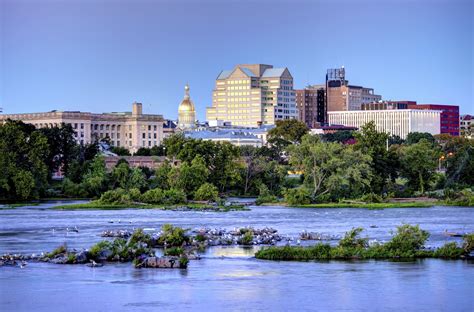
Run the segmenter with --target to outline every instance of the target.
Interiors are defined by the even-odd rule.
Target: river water
[[[92,268],[82,265],[57,265],[45,263],[30,263],[25,267],[0,267],[0,311],[183,311],[187,310],[228,311],[426,311],[474,311],[474,261],[449,261],[432,259],[409,262],[376,261],[288,262],[271,262],[253,258],[256,249],[235,247],[214,247],[208,249],[201,260],[191,261],[187,270],[134,269],[131,264],[108,264],[100,268]],[[131,229],[139,227],[158,230],[164,222],[188,228],[213,227],[231,229],[248,225],[258,228],[267,226],[277,229],[282,234],[295,237],[304,230],[340,235],[353,227],[365,227],[364,234],[371,239],[386,241],[396,226],[404,223],[417,224],[432,234],[427,246],[439,246],[449,241],[461,241],[457,238],[446,237],[443,232],[474,232],[474,208],[454,207],[412,208],[375,210],[355,209],[303,209],[280,207],[251,207],[252,211],[240,211],[224,213],[208,212],[183,212],[129,209],[123,210],[55,210],[50,208],[58,202],[51,202],[35,206],[0,210],[0,253],[37,253],[50,251],[64,242],[71,248],[86,248],[101,240],[100,233],[107,229]],[[78,232],[66,231],[77,226]]]

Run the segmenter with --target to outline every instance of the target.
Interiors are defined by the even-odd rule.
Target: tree
[[[435,139],[432,134],[425,132],[426,133],[416,132],[410,132],[407,136],[405,143],[408,145],[416,144],[417,143],[422,139],[424,139],[433,144],[435,143]]]
[[[23,200],[33,198],[38,198],[47,186],[48,168],[45,162],[48,155],[48,145],[46,137],[31,125],[27,125],[20,121],[13,121],[9,120],[4,124],[0,126],[0,199],[8,199],[12,200],[19,199]]]
[[[372,173],[370,167],[371,160],[370,156],[354,149],[349,146],[345,146],[339,143],[327,143],[321,142],[318,136],[308,135],[304,136],[300,145],[294,145],[289,148],[290,158],[290,162],[295,168],[304,172],[304,182],[310,191],[313,199],[319,196],[329,196],[335,199],[339,197],[356,197],[361,195],[370,185],[372,177]]]
[[[371,184],[372,193],[381,194],[389,181],[394,181],[398,175],[399,164],[397,154],[387,151],[387,145],[389,138],[389,134],[384,132],[380,132],[376,130],[375,122],[371,121],[361,127],[360,131],[355,133],[355,137],[357,142],[354,146],[354,149],[360,151],[364,154],[370,156],[372,160],[371,165],[373,172],[373,176]]]
[[[437,165],[438,159],[440,155],[439,150],[433,149],[433,145],[427,140],[423,138],[417,143],[411,145],[403,146],[401,152],[402,175],[408,179],[408,183],[412,189],[420,191],[423,194],[428,186],[434,175]]]
[[[96,156],[92,162],[91,162],[87,172],[83,177],[83,181],[89,193],[93,196],[99,197],[108,187],[107,183],[108,181],[107,173],[105,165],[105,159],[101,156]]]
[[[119,156],[129,156],[131,155],[129,150],[127,148],[123,147],[113,146],[110,150],[111,152],[117,154]]]
[[[354,131],[348,130],[343,130],[341,131],[337,131],[333,133],[329,133],[321,135],[322,140],[325,142],[335,142],[347,144],[345,143],[349,142],[354,139]]]
[[[175,188],[180,189],[185,192],[188,196],[193,194],[199,187],[207,181],[209,175],[209,171],[204,161],[201,156],[196,156],[190,164],[187,162],[183,162],[179,167],[175,167],[171,169],[168,175],[168,179],[170,186]]]
[[[78,153],[77,144],[74,136],[75,132],[71,125],[69,124],[62,123],[60,127],[44,128],[38,130],[46,136],[49,147],[49,153],[46,162],[49,168],[49,176],[51,176],[54,171],[62,170],[65,175],[68,175],[71,162],[78,157]]]
[[[263,171],[265,163],[265,158],[258,154],[258,148],[251,146],[242,146],[240,150],[241,150],[241,155],[243,159],[245,165],[243,169],[244,191],[243,189],[245,196],[248,192],[253,181],[256,188],[258,186],[254,178]]]
[[[134,156],[151,156],[151,151],[150,149],[145,147],[142,147],[138,149],[134,154]]]
[[[305,123],[294,119],[287,120],[280,120],[276,121],[276,127],[268,131],[268,137],[267,141],[276,151],[278,155],[282,155],[283,152],[289,145],[299,143],[304,135],[308,133],[309,129]]]
[[[199,187],[195,193],[194,199],[198,200],[215,201],[217,201],[219,193],[217,187],[210,183],[205,183]]]

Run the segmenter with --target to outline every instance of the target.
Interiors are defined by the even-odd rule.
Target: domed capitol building
[[[190,89],[188,84],[186,84],[185,89],[185,94],[184,98],[179,106],[178,111],[178,128],[184,130],[193,129],[195,126],[196,117],[195,106],[190,98],[189,91]]]

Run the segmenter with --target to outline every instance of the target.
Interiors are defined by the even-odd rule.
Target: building
[[[403,109],[398,110],[376,110],[342,111],[328,112],[329,123],[332,125],[341,125],[359,128],[370,121],[374,121],[377,130],[400,136],[404,140],[410,132],[427,132],[433,134],[440,134],[440,117],[441,111],[433,110]]]
[[[256,147],[262,147],[264,143],[263,139],[245,129],[222,129],[220,128],[214,129],[208,128],[210,129],[205,129],[188,132],[185,132],[185,136],[189,138],[205,140],[222,143],[227,142],[236,146],[244,146],[248,145]]]
[[[465,137],[469,138],[473,138],[474,131],[473,127],[474,123],[474,116],[470,115],[462,115],[460,119],[460,134]]]
[[[274,124],[276,120],[294,119],[298,118],[298,115],[295,102],[295,93],[293,89],[293,78],[287,68],[275,68],[271,65],[257,64],[241,64],[236,66],[231,70],[224,70],[218,75],[213,92],[212,101],[212,106],[206,108],[206,119],[209,123],[214,120],[220,120],[224,122],[231,122],[233,126],[255,127]]]
[[[185,89],[185,94],[184,98],[180,104],[178,110],[178,128],[185,130],[193,129],[195,127],[196,117],[195,107],[190,97],[189,91],[190,89],[188,84],[186,84]]]
[[[327,69],[326,81],[327,111],[336,111],[357,110],[361,110],[361,104],[380,101],[382,97],[374,93],[374,89],[349,84],[348,80],[345,79],[345,70],[343,67],[339,69]]]
[[[404,109],[408,109],[410,104],[411,105],[416,105],[416,101],[378,101],[380,102],[364,103],[361,106],[361,110],[385,110]]]
[[[0,115],[0,122],[4,122],[8,119],[16,120],[20,120],[26,123],[32,124],[39,128],[59,126],[63,123],[71,125],[75,132],[75,139],[80,144],[85,144],[106,139],[109,141],[111,146],[115,146],[128,148],[131,152],[135,152],[141,147],[150,147],[161,144],[163,137],[163,128],[164,120],[162,115],[143,114],[142,109],[142,103],[132,103],[132,112],[121,112],[105,113],[99,114],[87,112],[71,111],[55,111],[40,113],[10,114]]]
[[[314,128],[322,124],[327,122],[327,114],[325,96],[325,90],[324,86],[316,86],[309,86],[303,89],[299,90],[295,90],[295,99],[296,105],[298,112],[298,119],[306,124],[310,128]]]
[[[459,106],[453,105],[428,104],[415,104],[417,103],[408,105],[408,108],[413,109],[433,110],[437,110],[441,111],[440,124],[441,134],[449,134],[453,136],[460,136],[460,121]]]

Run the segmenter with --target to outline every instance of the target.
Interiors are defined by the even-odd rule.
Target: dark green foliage
[[[180,256],[184,254],[184,249],[180,247],[171,247],[166,249],[164,255],[167,256]]]
[[[198,234],[195,236],[195,240],[199,242],[203,242],[206,241],[206,236],[202,234]]]
[[[179,267],[183,269],[187,268],[189,261],[189,260],[186,256],[182,256],[181,258],[180,256],[179,263]]]
[[[311,195],[308,189],[307,189],[303,187],[299,187],[301,188],[290,189],[286,190],[284,197],[287,204],[290,205],[300,205],[309,204],[311,201]]]
[[[464,235],[463,249],[464,249],[466,253],[468,253],[474,250],[474,233],[472,233]]]
[[[242,245],[252,245],[253,241],[253,231],[251,230],[247,231],[246,231],[244,235],[241,238],[239,242]]]
[[[449,242],[434,251],[433,256],[437,258],[441,258],[454,259],[458,258],[465,253],[464,249],[459,247],[458,246],[455,242]]]
[[[347,248],[366,248],[368,245],[368,238],[363,238],[359,237],[360,234],[363,230],[363,228],[358,227],[360,228],[354,228],[345,234],[345,236],[340,240],[339,245],[340,247]]]
[[[423,139],[424,139],[431,144],[433,144],[435,143],[435,139],[432,134],[428,133],[414,132],[410,132],[407,136],[405,143],[408,145],[410,145],[418,143]]]
[[[209,183],[205,183],[199,187],[195,193],[194,198],[196,200],[214,201],[215,202],[218,198],[218,189],[213,184]]]
[[[327,142],[347,143],[348,142],[352,140],[354,140],[354,131],[346,130],[342,130],[344,131],[338,131],[334,133],[328,133],[321,135],[321,137],[322,141]]]
[[[166,244],[167,247],[180,247],[189,242],[189,238],[186,234],[184,229],[179,227],[175,227],[170,224],[164,224],[162,227],[162,233],[157,241],[158,245],[163,246]]]
[[[163,190],[159,188],[155,188],[147,191],[141,197],[141,201],[145,203],[152,204],[160,204],[164,203],[164,194]]]
[[[67,247],[66,245],[62,245],[58,247],[50,253],[47,253],[46,256],[48,258],[53,258],[58,255],[63,254],[67,252]]]
[[[398,226],[395,234],[392,238],[386,245],[386,249],[393,251],[397,251],[403,254],[412,252],[421,249],[424,245],[430,235],[427,231],[420,229],[418,225],[414,226],[407,224],[403,224],[405,225]]]
[[[112,250],[113,244],[109,241],[101,241],[92,246],[89,250],[89,254],[92,259],[98,260],[100,252],[103,250]]]
[[[384,202],[384,201],[383,197],[377,194],[373,193],[369,193],[364,195],[360,198],[361,200],[362,201],[368,203],[380,203]]]
[[[124,204],[131,203],[131,201],[130,197],[125,190],[121,188],[116,188],[118,189],[111,190],[106,192],[102,194],[99,200],[100,203],[107,204]]]
[[[119,156],[129,156],[131,155],[130,152],[127,148],[123,147],[112,146],[110,150],[111,152],[117,154]]]

